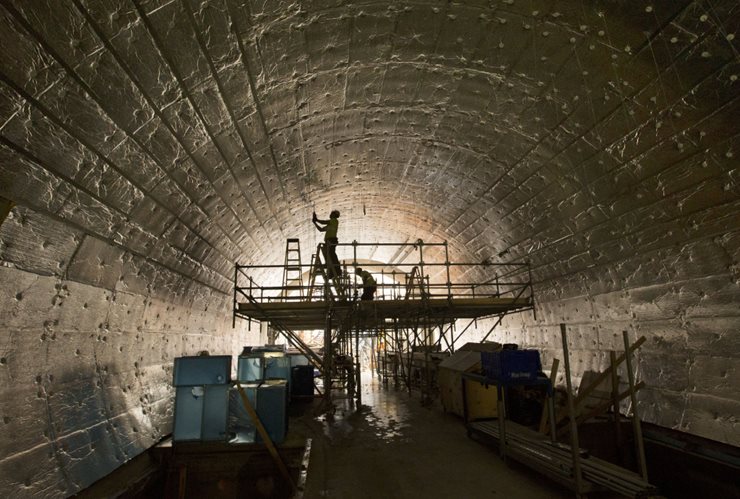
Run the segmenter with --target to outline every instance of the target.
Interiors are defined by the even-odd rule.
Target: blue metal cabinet
[[[262,383],[257,390],[257,414],[273,442],[278,443],[284,441],[288,428],[287,408],[288,402],[287,382],[283,380],[269,380]],[[258,441],[262,440],[258,437]]]
[[[230,384],[231,366],[232,356],[188,356],[176,358],[174,362],[174,386],[186,386],[226,384]]]
[[[204,386],[182,386],[176,388],[173,441],[189,441],[200,440],[203,415],[203,405],[205,394],[205,390]]]
[[[256,438],[256,427],[253,421],[244,407],[241,397],[237,388],[233,387],[229,392],[229,431],[233,437],[231,441],[234,443],[255,442]],[[257,391],[259,384],[243,384],[242,386],[252,407],[256,409],[257,405]]]
[[[218,441],[227,439],[228,397],[229,385],[199,385],[195,386],[179,386],[176,390],[174,430],[173,431],[173,441],[177,442],[184,441]]]
[[[277,379],[289,381],[291,372],[290,358],[284,354],[273,352],[265,352],[264,359],[265,370],[264,373],[264,379],[267,380]]]
[[[238,357],[237,378],[241,383],[250,383],[259,382],[269,379],[281,379],[289,381],[290,377],[291,358],[282,352],[266,351],[267,350],[253,351],[252,352]]]
[[[310,364],[308,359],[305,355],[301,354],[297,354],[293,353],[294,354],[287,354],[290,359],[290,363],[291,367],[300,366],[305,366]]]
[[[237,372],[237,379],[242,383],[248,383],[261,382],[265,377],[264,371],[265,365],[265,360],[262,353],[251,353],[246,355],[241,355],[238,357]]]
[[[305,399],[313,398],[314,388],[314,370],[313,366],[307,365],[299,365],[291,368],[291,382],[290,387],[291,397],[301,397]]]

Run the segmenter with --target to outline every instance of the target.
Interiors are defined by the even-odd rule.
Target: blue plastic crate
[[[502,350],[495,352],[481,352],[481,362],[484,373],[487,377],[497,380],[504,381],[531,380],[536,379],[541,369],[541,364],[539,351],[535,350]]]

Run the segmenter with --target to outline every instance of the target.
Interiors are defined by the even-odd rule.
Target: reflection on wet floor
[[[469,439],[461,419],[443,412],[438,401],[423,406],[419,392],[410,393],[401,387],[385,386],[367,372],[362,376],[362,405],[358,410],[346,399],[336,400],[336,411],[329,415],[323,414],[318,400],[299,417],[291,422],[291,431],[301,431],[313,440],[305,494],[305,498],[359,499],[394,498],[467,498],[498,497],[530,499],[571,497],[568,492],[553,485],[533,472],[511,468],[500,459],[496,450]]]
[[[406,394],[393,387],[383,387],[370,372],[362,372],[362,405],[358,410],[355,405],[344,399],[336,401],[336,410],[333,415],[321,414],[314,419],[322,424],[325,436],[333,441],[339,438],[347,437],[353,431],[362,433],[371,432],[375,438],[387,441],[403,438],[403,430],[408,427],[410,414],[407,406],[399,401],[398,396],[399,392],[402,397]]]

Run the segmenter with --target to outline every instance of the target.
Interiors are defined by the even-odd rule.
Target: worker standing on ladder
[[[367,271],[357,266],[355,270],[356,275],[360,276],[362,280],[363,284],[363,293],[361,297],[361,301],[370,301],[374,300],[374,295],[377,289],[377,285],[375,280],[371,274]]]
[[[328,277],[332,278],[340,276],[340,263],[336,253],[336,248],[338,244],[338,239],[337,235],[338,229],[338,219],[341,213],[337,210],[333,210],[330,214],[329,220],[320,220],[314,211],[312,221],[318,230],[325,233],[324,241],[325,243],[324,255],[327,268]]]

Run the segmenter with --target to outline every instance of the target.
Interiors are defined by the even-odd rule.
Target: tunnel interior
[[[526,0],[413,1],[141,0],[1,1],[0,12],[0,197],[10,211],[0,227],[0,491],[35,495],[74,494],[172,431],[172,358],[201,351],[234,352],[263,340],[256,325],[231,324],[233,263],[282,263],[286,237],[300,237],[306,259],[321,238],[310,222],[311,213],[341,210],[340,240],[374,242],[448,241],[453,260],[531,261],[538,314],[510,315],[491,339],[541,349],[545,365],[559,352],[558,323],[569,325],[573,374],[605,367],[609,350],[621,348],[621,331],[648,338],[638,357],[638,375],[648,386],[638,394],[645,421],[737,446],[740,442],[740,215],[739,131],[740,98],[740,7],[735,0],[568,1]],[[358,256],[392,265],[409,257],[377,247]],[[465,338],[474,341],[487,331],[482,326]]]

